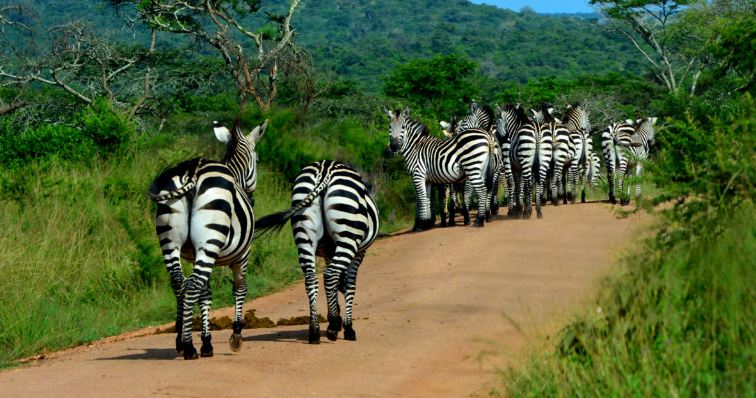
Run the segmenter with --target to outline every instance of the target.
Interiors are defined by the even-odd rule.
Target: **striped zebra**
[[[506,191],[508,210],[507,216],[511,217],[515,217],[514,182],[514,177],[511,164],[510,149],[512,138],[528,120],[523,110],[520,105],[506,104],[502,107],[496,104],[497,126],[496,133],[497,139],[500,145],[500,152],[504,155],[502,156],[503,166],[503,172],[506,183]]]
[[[328,325],[326,336],[329,340],[336,340],[343,325],[336,291],[341,291],[345,298],[344,339],[357,340],[352,324],[352,310],[357,272],[367,250],[378,234],[379,222],[377,207],[359,173],[344,163],[330,160],[323,160],[306,165],[295,179],[291,207],[284,211],[266,216],[257,221],[258,232],[274,230],[283,226],[287,221],[291,220],[294,239],[297,245],[300,265],[305,275],[305,286],[309,301],[310,311],[309,343],[316,344],[321,340],[316,303],[318,288],[316,265],[316,256],[324,257],[327,265],[323,273],[328,309]]]
[[[569,131],[573,142],[575,146],[575,156],[573,160],[576,164],[577,168],[576,172],[571,172],[568,178],[568,185],[570,194],[570,198],[573,203],[576,197],[576,191],[581,191],[581,202],[585,203],[586,194],[585,189],[586,184],[591,180],[592,163],[594,159],[593,146],[591,135],[591,127],[587,112],[579,103],[574,105],[567,105],[565,113],[562,119],[563,124]]]
[[[485,131],[489,133],[490,147],[500,149],[492,152],[493,156],[492,169],[497,171],[493,174],[492,188],[487,191],[487,198],[478,200],[486,200],[489,204],[491,214],[487,214],[487,221],[491,221],[491,215],[498,214],[498,190],[500,177],[503,172],[503,158],[496,135],[496,127],[494,123],[495,116],[493,112],[490,108],[483,106],[479,106],[476,102],[472,102],[470,106],[470,113],[456,123],[440,122],[442,128],[446,137],[449,138],[464,131],[472,129],[476,129]],[[464,184],[464,211],[470,208],[471,196],[474,190],[469,180]],[[453,192],[454,188],[451,184],[446,192]],[[454,214],[450,214],[450,223],[453,223]],[[465,216],[465,224],[469,223],[469,218]]]
[[[552,138],[548,125],[529,120],[522,107],[508,104],[503,108],[496,108],[500,116],[498,123],[500,137],[504,137],[503,141],[505,146],[508,144],[509,162],[504,164],[508,182],[511,178],[513,189],[508,190],[511,216],[516,217],[530,218],[532,212],[531,203],[534,187],[536,192],[536,209],[538,219],[543,217],[540,199],[543,193],[543,185],[547,178],[548,171],[552,156]]]
[[[559,198],[563,198],[563,203],[567,204],[568,196],[565,187],[565,176],[569,182],[569,177],[577,175],[576,148],[569,130],[553,115],[554,109],[549,105],[543,104],[540,110],[533,110],[534,120],[545,128],[552,139],[552,162],[549,168],[549,176],[550,188],[547,195],[551,200],[553,205],[559,205]]]
[[[257,126],[248,136],[244,135],[237,123],[232,133],[214,121],[215,136],[221,141],[226,143],[226,150],[222,163],[198,158],[183,162],[163,172],[153,180],[149,190],[150,196],[157,203],[156,229],[166,267],[171,277],[171,283],[177,302],[176,337],[176,350],[187,359],[195,359],[199,356],[192,342],[192,318],[194,306],[199,302],[202,318],[201,347],[200,354],[205,358],[213,355],[208,317],[211,300],[209,281],[213,266],[230,266],[234,276],[233,293],[235,304],[235,315],[232,335],[229,343],[233,352],[241,349],[242,307],[247,290],[246,277],[247,261],[254,230],[254,217],[252,205],[252,196],[256,187],[257,161],[255,146],[266,130],[267,120],[261,126]],[[180,258],[195,263],[191,275],[185,278],[181,268]]]
[[[413,181],[417,198],[417,212],[414,230],[419,231],[433,227],[429,202],[430,184],[451,184],[469,179],[480,198],[486,198],[493,179],[491,165],[491,157],[496,149],[490,146],[489,134],[484,130],[471,129],[456,135],[450,139],[444,140],[430,136],[426,126],[409,118],[409,109],[405,108],[402,112],[383,109],[390,119],[390,142],[389,149],[391,153],[401,153],[405,161],[405,165]],[[475,225],[480,227],[484,226],[488,208],[486,200],[480,200]]]
[[[610,124],[602,133],[602,148],[607,168],[607,179],[609,186],[609,199],[612,204],[616,204],[615,187],[621,196],[620,205],[629,204],[630,190],[629,186],[623,198],[624,179],[631,174],[639,177],[642,172],[642,163],[648,156],[649,150],[654,141],[656,117],[648,117]],[[640,180],[636,186],[636,196],[640,195],[641,191]],[[635,169],[634,173],[630,170],[633,166]]]

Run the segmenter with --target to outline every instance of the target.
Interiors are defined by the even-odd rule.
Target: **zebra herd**
[[[366,252],[378,235],[379,219],[377,206],[360,174],[345,163],[329,160],[314,162],[304,167],[295,180],[290,208],[255,221],[253,209],[257,177],[256,145],[269,125],[267,120],[245,135],[237,122],[232,131],[214,121],[213,130],[217,139],[227,145],[222,161],[198,158],[185,161],[162,172],[150,184],[149,195],[156,204],[156,231],[177,304],[176,321],[176,350],[186,359],[214,356],[208,319],[212,298],[209,281],[214,266],[229,266],[233,273],[234,319],[229,343],[232,351],[240,350],[242,343],[242,307],[247,290],[246,273],[251,244],[254,236],[277,230],[290,220],[300,265],[303,270],[310,311],[309,343],[320,342],[320,332],[316,306],[318,289],[316,256],[324,257],[326,264],[323,274],[328,311],[327,339],[336,340],[341,329],[346,340],[356,340],[352,318],[357,272]],[[442,201],[442,225],[454,224],[456,193],[465,190],[463,214],[467,225],[470,196],[473,192],[479,197],[475,225],[481,226],[497,212],[499,181],[505,182],[509,217],[530,217],[534,190],[537,216],[542,218],[541,199],[573,201],[580,186],[585,201],[585,184],[595,184],[599,166],[598,156],[593,153],[590,125],[586,111],[579,105],[568,106],[563,122],[554,116],[552,107],[544,106],[529,117],[520,105],[497,105],[495,114],[488,108],[472,103],[469,114],[457,122],[441,123],[448,137],[444,139],[431,136],[426,126],[410,117],[409,110],[384,110],[390,120],[389,151],[402,154],[417,194],[416,231],[433,227],[435,203],[430,189],[435,185]],[[625,178],[634,168],[637,175],[654,139],[655,118],[638,118],[608,126],[601,134],[611,202],[615,203],[615,182],[622,193]],[[192,321],[195,304],[200,308],[202,345],[198,354],[192,342]],[[195,264],[190,275],[185,277],[180,262],[182,258]],[[344,296],[345,312],[342,320],[338,292]]]
[[[544,104],[538,109],[531,110],[531,118],[520,104],[495,105],[495,112],[474,102],[470,106],[470,113],[457,123],[440,121],[446,140],[430,136],[426,126],[409,118],[409,110],[395,111],[384,110],[391,120],[391,152],[400,152],[415,186],[418,207],[414,230],[423,230],[433,226],[435,218],[431,185],[435,183],[443,202],[441,206],[441,226],[454,225],[454,202],[461,202],[465,225],[470,222],[466,215],[471,193],[477,193],[479,200],[475,226],[483,226],[498,210],[498,192],[500,181],[505,183],[509,218],[531,218],[533,201],[538,219],[543,217],[542,202],[550,200],[554,205],[575,201],[579,190],[583,203],[586,195],[586,184],[596,185],[600,167],[599,156],[594,152],[591,126],[587,112],[580,104],[567,105],[562,119],[556,117],[552,106]],[[625,178],[632,174],[641,175],[642,163],[653,143],[655,116],[612,124],[601,132],[603,155],[606,163],[611,203],[616,203],[615,190],[622,192]],[[455,193],[464,185],[464,200],[457,199]],[[477,143],[471,146],[455,145],[459,141]],[[628,204],[629,188],[627,194],[620,203]],[[487,150],[482,135],[487,137],[488,145]],[[640,195],[640,184],[635,192]]]

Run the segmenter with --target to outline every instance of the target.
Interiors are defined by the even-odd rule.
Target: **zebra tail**
[[[182,197],[195,188],[197,180],[193,178],[184,185],[173,191],[168,192],[163,194],[157,194],[151,191],[147,193],[154,202],[160,202],[178,198]]]
[[[261,237],[280,231],[284,224],[285,224],[296,214],[311,204],[320,194],[327,185],[330,178],[330,173],[323,178],[305,198],[286,210],[265,216],[255,222],[255,235]]]

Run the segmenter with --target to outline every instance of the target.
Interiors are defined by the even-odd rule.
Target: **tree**
[[[221,55],[236,87],[240,105],[246,107],[250,95],[264,112],[268,110],[277,95],[278,69],[281,63],[281,58],[286,55],[286,49],[294,46],[294,31],[291,27],[291,18],[299,4],[299,0],[292,0],[285,15],[266,13],[267,23],[255,29],[246,26],[250,21],[260,21],[254,18],[261,10],[261,0],[110,0],[117,7],[127,4],[134,4],[139,17],[153,29],[182,34],[190,35],[214,47]],[[250,41],[254,48],[253,54],[249,55],[245,52]]]
[[[25,35],[22,41],[31,41],[34,36],[39,35],[28,21],[34,20],[33,13],[19,4],[0,8],[0,86],[12,86],[17,88],[17,93],[21,93],[25,87],[34,84],[44,84],[61,89],[80,102],[91,105],[97,97],[105,97],[110,104],[126,108],[131,116],[141,110],[151,96],[152,79],[150,75],[150,65],[145,65],[149,54],[138,50],[119,48],[102,39],[81,22],[75,22],[53,27],[47,30],[49,46],[41,52],[30,53],[21,48],[19,41],[10,39],[12,34]],[[9,113],[25,106],[25,101],[18,99],[3,108],[3,113]],[[153,34],[149,52],[153,52],[155,39]]]
[[[699,3],[703,0],[591,0],[590,4],[599,6],[601,12],[610,19],[614,28],[629,39],[643,56],[651,70],[659,81],[665,85],[670,92],[677,92],[681,85],[689,83],[691,88],[690,95],[694,94],[697,81],[705,64],[697,53],[687,53],[675,50],[675,46],[682,46],[680,42],[674,42],[675,37],[678,41],[687,37],[670,34],[671,27],[678,21],[677,15],[688,7]],[[695,46],[687,45],[691,50]]]
[[[430,109],[435,116],[444,118],[464,112],[468,103],[478,94],[478,86],[470,81],[477,69],[477,64],[470,60],[454,54],[443,56],[439,55],[429,59],[418,59],[396,66],[385,82],[384,91],[388,96],[407,99],[415,105],[425,109]]]

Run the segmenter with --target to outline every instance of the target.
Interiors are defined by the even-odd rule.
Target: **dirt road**
[[[232,353],[228,347],[229,331],[214,331],[215,357],[189,361],[180,360],[174,350],[174,334],[143,336],[71,350],[23,368],[0,372],[0,397],[130,397],[153,396],[209,397],[386,397],[458,397],[485,393],[497,380],[495,369],[511,363],[528,341],[553,333],[577,306],[592,296],[598,278],[610,270],[622,247],[637,231],[641,218],[617,219],[605,204],[547,206],[543,220],[498,220],[481,229],[461,226],[393,237],[374,244],[360,270],[355,307],[357,342],[323,339],[320,345],[307,345],[307,326],[295,326],[246,330],[242,352]],[[274,320],[306,314],[306,296],[301,282],[284,291],[249,302],[245,307]],[[325,298],[321,288],[318,305],[325,316]],[[213,315],[229,313],[226,308]]]

